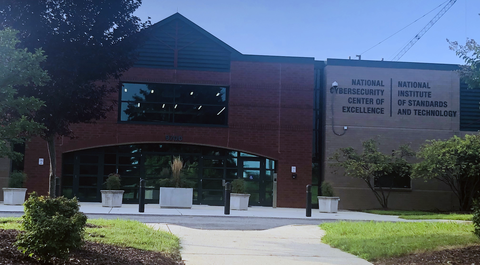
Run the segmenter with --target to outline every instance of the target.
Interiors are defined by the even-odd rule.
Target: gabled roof
[[[191,21],[179,13],[176,13],[156,23],[144,31],[147,39],[143,46],[138,49],[139,56],[135,66],[139,67],[177,69],[200,70],[207,71],[230,71],[231,61],[247,61],[277,63],[291,63],[312,64],[315,58],[309,57],[273,56],[255,55],[244,55]]]
[[[139,67],[175,69],[209,71],[230,71],[232,57],[237,57],[242,55],[237,51],[180,14],[177,13],[153,25],[144,31],[146,39],[142,46],[137,49],[138,57],[135,66]]]
[[[195,29],[200,33],[220,46],[226,50],[232,53],[232,55],[241,55],[241,53],[230,46],[213,35],[196,24],[184,16],[177,12],[177,13],[174,14],[156,23],[149,28],[153,30],[155,29],[155,28],[164,26],[177,19],[183,22],[189,26]]]

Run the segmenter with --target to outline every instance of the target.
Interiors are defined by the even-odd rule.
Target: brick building
[[[61,193],[69,197],[76,196],[82,201],[100,201],[100,191],[107,175],[116,172],[120,173],[125,191],[124,202],[138,202],[138,185],[140,178],[147,178],[146,203],[158,203],[158,181],[173,156],[181,156],[189,167],[189,177],[197,183],[194,192],[194,204],[223,205],[223,183],[240,177],[246,180],[247,190],[251,194],[250,205],[289,207],[304,207],[306,184],[318,184],[324,180],[332,182],[335,190],[341,198],[340,207],[348,209],[373,208],[378,207],[374,197],[364,184],[331,172],[328,158],[337,148],[349,146],[359,147],[362,141],[378,135],[385,151],[409,141],[416,148],[427,139],[444,138],[462,134],[462,130],[477,130],[475,117],[480,111],[475,106],[475,95],[460,86],[460,81],[453,65],[328,59],[327,61],[316,61],[312,58],[252,55],[243,55],[178,13],[157,23],[148,29],[149,39],[139,51],[138,62],[121,77],[122,87],[108,100],[118,100],[118,108],[96,124],[83,124],[71,126],[77,138],[59,138],[57,142],[57,159]],[[414,181],[397,189],[391,200],[393,208],[438,209],[455,207],[455,201],[446,187],[438,183],[426,183]],[[46,194],[48,190],[48,154],[46,141],[35,139],[26,146],[24,164],[28,179],[27,188]],[[424,100],[442,102],[442,106],[416,108],[399,106],[403,100]],[[461,90],[469,101],[460,108]],[[39,159],[44,159],[44,165],[39,165]],[[336,80],[338,87],[330,86]]]
[[[251,194],[251,205],[272,205],[273,177],[275,172],[282,178],[278,182],[278,206],[301,207],[303,203],[295,198],[305,197],[305,186],[311,182],[311,164],[314,70],[314,58],[279,57],[243,55],[179,14],[175,14],[151,27],[149,33],[151,37],[142,48],[136,65],[122,76],[123,85],[118,94],[112,95],[112,99],[118,99],[118,109],[110,113],[107,119],[95,123],[71,126],[78,139],[60,138],[57,142],[57,160],[62,192],[66,196],[78,196],[81,201],[99,201],[104,177],[110,173],[117,172],[121,175],[125,191],[124,202],[134,202],[138,200],[137,190],[140,176],[147,177],[147,202],[158,202],[158,188],[156,180],[173,156],[180,155],[194,170],[192,177],[198,184],[194,194],[194,203],[205,204],[223,204],[223,183],[241,176],[247,181],[247,188]],[[35,140],[28,144],[25,159],[25,170],[29,177],[27,186],[44,194],[48,191],[48,155],[45,141]],[[297,179],[291,177],[291,166],[296,167]],[[45,158],[45,165],[39,165],[38,159]]]

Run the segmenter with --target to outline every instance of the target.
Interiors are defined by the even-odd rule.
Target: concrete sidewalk
[[[353,211],[340,211],[336,213],[319,213],[318,209],[312,209],[312,217],[306,217],[306,210],[299,208],[289,208],[255,207],[249,207],[247,211],[241,211],[231,210],[229,215],[224,215],[224,207],[220,206],[195,205],[190,209],[172,209],[160,208],[158,204],[146,204],[144,213],[139,213],[139,209],[138,204],[124,204],[119,208],[102,207],[100,203],[96,203],[80,202],[80,210],[87,214],[101,214],[124,215],[145,215],[168,216],[228,216],[251,217],[278,218],[288,218],[318,220],[344,220],[373,221],[408,221],[395,216],[379,215]],[[23,206],[7,206],[0,202],[0,216],[2,212],[23,212]]]
[[[182,226],[167,224],[148,224],[158,229],[168,231],[178,236],[181,240],[182,249],[181,254],[187,265],[200,265],[207,264],[211,265],[270,264],[280,265],[285,264],[372,264],[364,260],[321,243],[321,237],[325,234],[317,225],[288,225],[260,231],[230,230],[206,230],[189,228]],[[318,209],[312,209],[312,217],[306,217],[306,210],[293,208],[249,207],[248,211],[231,211],[229,215],[224,215],[224,207],[218,206],[195,205],[190,209],[168,209],[160,208],[158,204],[146,204],[144,213],[139,213],[138,204],[125,204],[118,208],[101,207],[101,203],[90,203],[80,202],[80,210],[86,214],[110,215],[115,216],[166,216],[189,217],[193,216],[208,217],[243,217],[315,220],[332,220],[372,221],[407,221],[394,216],[379,215],[352,211],[340,211],[336,213],[319,213]],[[7,206],[0,202],[0,216],[4,213],[23,213],[23,206]]]
[[[342,265],[346,264],[357,265],[371,264],[365,260],[331,247],[321,242],[321,237],[326,233],[317,226],[311,225],[290,225],[267,230],[257,231],[205,230],[193,229],[175,225],[163,224],[148,224],[154,228],[170,232],[178,236],[181,240],[182,249],[181,254],[186,265],[257,265],[272,264],[279,265],[334,264]]]

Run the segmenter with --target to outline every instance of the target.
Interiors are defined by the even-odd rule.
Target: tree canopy
[[[461,66],[460,74],[461,73],[462,80],[468,84],[469,88],[480,88],[480,45],[472,39],[468,39],[465,45],[461,45],[456,41],[450,42],[450,49],[454,50],[459,57],[465,61],[465,65]]]
[[[10,27],[19,31],[20,46],[32,51],[41,47],[48,57],[42,65],[49,73],[51,80],[42,86],[26,86],[18,90],[21,95],[34,96],[44,101],[47,105],[38,111],[36,119],[46,125],[45,137],[51,137],[57,135],[68,136],[72,134],[69,124],[89,122],[103,118],[108,111],[112,109],[112,103],[104,100],[109,93],[115,92],[118,87],[118,82],[111,85],[97,81],[106,81],[112,78],[117,78],[133,64],[134,54],[133,52],[140,42],[137,33],[148,24],[141,23],[140,19],[132,14],[141,4],[141,0],[78,0],[74,1],[56,0],[40,0],[36,1],[22,0],[2,0],[0,7],[0,24],[1,28]]]
[[[50,194],[54,197],[56,163],[55,140],[56,136],[72,136],[71,124],[86,123],[105,118],[108,111],[112,110],[116,102],[106,99],[109,94],[117,91],[120,82],[105,82],[118,79],[123,72],[133,65],[135,56],[134,51],[142,42],[141,30],[149,25],[149,21],[143,23],[133,13],[141,4],[141,0],[77,0],[73,1],[59,0],[0,0],[0,29],[10,27],[19,31],[20,46],[32,51],[41,47],[48,57],[41,65],[50,75],[51,79],[42,85],[26,85],[17,89],[20,95],[36,97],[44,101],[45,105],[36,113],[35,120],[45,125],[43,137],[48,142],[50,158]]]
[[[39,100],[32,97],[17,97],[15,87],[27,85],[36,86],[41,85],[48,80],[47,72],[40,68],[40,63],[46,59],[41,50],[37,50],[33,53],[29,53],[24,49],[18,49],[17,46],[19,42],[15,35],[17,32],[10,29],[0,30],[0,157],[7,157],[13,159],[20,159],[22,154],[13,151],[11,144],[23,143],[35,134],[41,133],[43,126],[33,121],[36,111],[44,104]]]
[[[450,49],[456,52],[456,55],[463,59],[465,63],[461,68],[460,72],[462,80],[467,83],[469,88],[480,88],[480,46],[475,40],[471,39],[467,39],[465,45],[461,45],[458,41],[451,41],[447,39],[450,45]]]
[[[426,180],[432,179],[436,179],[448,185],[457,198],[460,206],[461,210],[467,211],[471,209],[473,197],[480,195],[478,193],[480,186],[480,135],[467,135],[463,138],[455,136],[447,140],[433,140],[429,141],[421,147],[417,155],[422,161],[414,165],[413,170],[412,177],[417,178],[422,178]]]
[[[409,145],[401,145],[398,150],[392,150],[392,154],[385,154],[379,151],[377,146],[378,142],[374,139],[363,141],[363,153],[358,153],[353,147],[341,148],[330,158],[337,162],[332,166],[344,169],[344,175],[356,178],[363,180],[374,194],[378,201],[384,209],[388,209],[388,202],[391,190],[394,188],[394,182],[401,178],[410,178],[411,165],[407,160],[407,158],[414,156],[414,152],[410,149]]]

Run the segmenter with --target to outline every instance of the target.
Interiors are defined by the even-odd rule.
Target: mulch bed
[[[176,261],[158,252],[148,251],[131,248],[120,247],[98,243],[86,242],[84,246],[81,249],[73,251],[67,261],[62,261],[56,260],[53,264],[80,264],[84,265],[93,264],[100,264],[104,265],[111,264],[122,264],[135,265],[139,264],[172,265],[176,265],[183,264],[183,262]],[[26,256],[20,252],[13,245],[19,232],[15,230],[4,230],[0,229],[0,264],[47,264]]]
[[[382,260],[373,263],[379,265],[407,264],[416,265],[433,264],[437,264],[472,265],[480,265],[480,246],[469,246],[471,247],[458,248],[435,251],[417,254],[413,254],[401,257]]]

